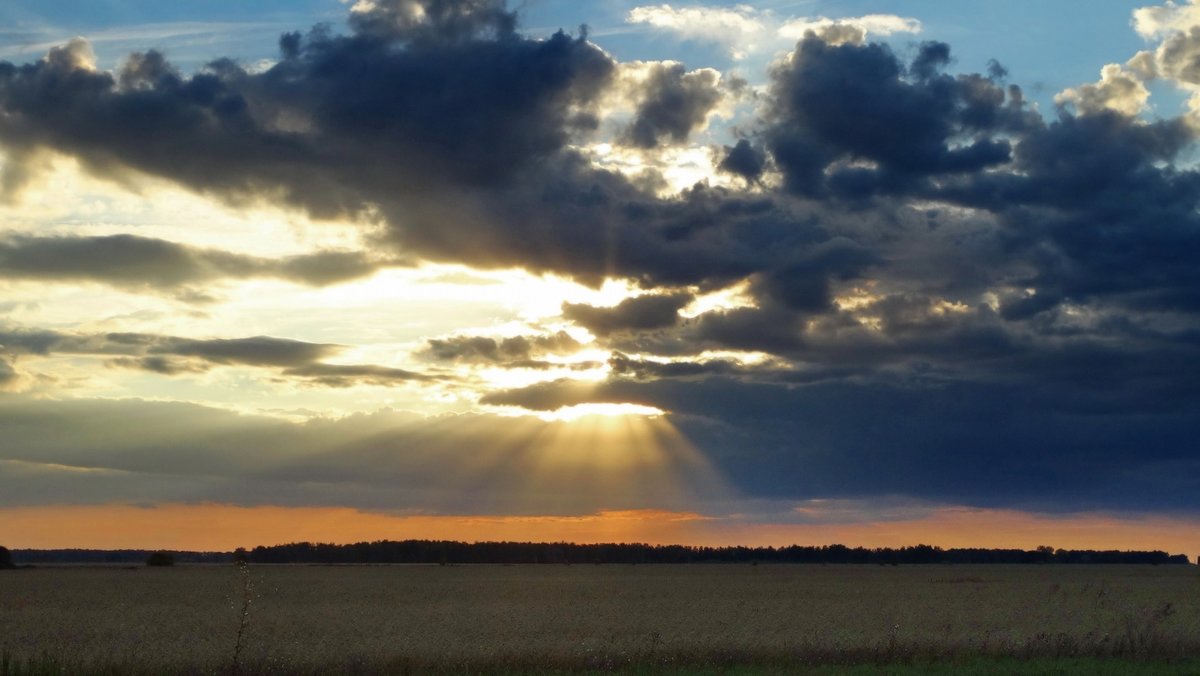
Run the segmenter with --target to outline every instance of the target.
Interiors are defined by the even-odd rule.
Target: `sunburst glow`
[[[655,407],[629,403],[587,403],[563,407],[551,412],[538,415],[543,419],[569,422],[573,422],[586,417],[599,417],[636,416],[653,417],[665,414],[663,410]]]

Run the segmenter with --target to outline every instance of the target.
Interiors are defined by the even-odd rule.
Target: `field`
[[[686,673],[752,673],[782,671],[920,673],[947,664],[991,674],[1020,670],[1001,658],[1092,674],[1106,664],[1120,672],[1200,674],[1200,573],[1192,566],[790,566],[784,565],[532,566],[249,566],[178,566],[173,568],[49,567],[0,573],[0,673],[425,673],[431,671],[466,673],[572,670]]]

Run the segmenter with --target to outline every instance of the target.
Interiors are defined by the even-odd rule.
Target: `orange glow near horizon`
[[[221,504],[167,504],[149,508],[130,505],[21,507],[0,510],[0,544],[13,548],[161,549],[227,551],[235,548],[303,541],[345,543],[385,539],[446,539],[466,541],[498,541],[643,542],[653,544],[780,546],[789,544],[894,547],[923,543],[944,547],[996,547],[1032,549],[1043,544],[1066,549],[1164,550],[1173,554],[1186,553],[1192,561],[1200,551],[1200,520],[1165,517],[1127,518],[1098,514],[1049,517],[1008,510],[943,508],[915,520],[838,524],[750,524],[735,518],[659,510],[611,510],[575,516],[537,515],[395,515],[332,507],[243,507]]]

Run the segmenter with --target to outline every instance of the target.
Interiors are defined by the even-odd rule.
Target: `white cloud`
[[[1195,0],[1190,0],[1181,4],[1169,0],[1164,5],[1143,7],[1135,10],[1131,22],[1136,32],[1142,37],[1148,39],[1160,38],[1166,35],[1200,24],[1200,4]]]
[[[919,33],[923,29],[920,20],[893,15],[872,14],[859,17],[832,19],[824,17],[792,19],[782,24],[778,29],[778,33],[781,37],[799,40],[809,31],[821,35],[828,30],[839,27],[859,28],[865,35],[890,35],[896,33]]]
[[[1200,129],[1200,17],[1200,0],[1168,1],[1160,5],[1140,7],[1132,12],[1131,25],[1138,34],[1151,43],[1150,48],[1137,52],[1123,64],[1108,64],[1103,68],[1098,82],[1064,90],[1055,97],[1056,103],[1074,105],[1082,115],[1109,109],[1127,115],[1135,115],[1148,109],[1149,93],[1145,83],[1160,78],[1189,93],[1188,118]]]
[[[642,23],[672,31],[688,38],[705,39],[720,42],[737,41],[763,33],[767,28],[762,19],[763,12],[742,4],[731,8],[696,7],[674,8],[668,4],[633,8],[626,19],[630,23]]]
[[[761,10],[745,5],[729,7],[673,7],[667,3],[659,5],[635,7],[626,17],[627,23],[644,24],[675,33],[684,38],[708,41],[728,46],[732,56],[738,59],[746,57],[749,53],[769,47],[777,47],[782,42],[799,40],[810,30],[830,42],[860,42],[870,35],[888,35],[901,32],[916,33],[921,31],[921,23],[916,19],[884,14],[879,14],[833,19],[821,16],[780,18],[769,10]]]
[[[1159,42],[1154,49],[1141,51],[1134,55],[1126,65],[1130,71],[1146,81],[1159,76],[1185,88],[1194,89],[1200,83],[1200,0],[1194,0],[1181,4],[1169,0],[1164,5],[1139,8],[1133,12],[1132,25],[1143,38]]]
[[[1140,78],[1134,73],[1117,64],[1108,64],[1101,70],[1101,80],[1094,84],[1086,84],[1076,88],[1068,88],[1054,97],[1057,104],[1071,104],[1082,114],[1090,114],[1110,110],[1126,115],[1135,115],[1145,110],[1150,94]]]

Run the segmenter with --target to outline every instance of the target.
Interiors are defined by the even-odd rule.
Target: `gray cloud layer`
[[[588,329],[594,334],[602,336],[621,331],[659,329],[674,326],[679,320],[678,312],[692,300],[692,295],[684,293],[647,295],[627,299],[610,308],[567,303],[563,307],[563,316]]]
[[[10,356],[63,354],[103,357],[109,365],[143,370],[168,375],[204,372],[215,366],[230,365],[279,369],[282,376],[307,380],[315,384],[338,387],[360,384],[384,385],[434,379],[421,373],[378,365],[330,364],[321,361],[342,350],[344,346],[300,341],[267,336],[227,339],[218,338],[196,339],[154,334],[132,333],[82,334],[42,330],[0,329],[0,355]],[[11,364],[2,362],[12,371]],[[4,380],[0,371],[0,386]]]
[[[329,285],[367,276],[383,265],[385,261],[374,261],[362,252],[330,251],[271,259],[195,247],[163,240],[130,235],[41,237],[15,235],[0,240],[0,275],[11,278],[51,281],[90,281],[133,290],[169,293],[219,280],[270,277],[315,286]]]
[[[470,363],[524,363],[536,357],[556,353],[571,353],[583,346],[568,334],[561,331],[551,335],[515,336],[500,339],[483,336],[457,336],[440,339],[430,339],[425,353],[434,360]]]

